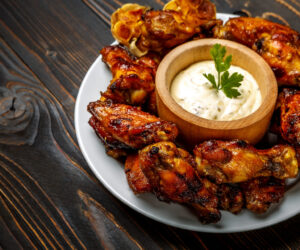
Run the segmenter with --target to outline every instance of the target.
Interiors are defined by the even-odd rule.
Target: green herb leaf
[[[210,81],[213,86],[213,88],[216,88],[217,90],[217,86],[216,83],[215,78],[212,74],[208,74],[207,76],[207,74],[203,74],[204,76],[205,77]]]
[[[220,65],[222,65],[222,69],[224,69],[221,71],[226,71],[230,68],[232,59],[232,55],[230,55],[226,57],[224,61],[225,62]]]
[[[230,68],[232,60],[232,56],[230,55],[228,56],[224,59],[226,52],[226,48],[222,46],[220,44],[216,44],[211,48],[210,53],[215,63],[215,67],[218,73],[218,77],[217,82],[212,74],[203,74],[209,81],[216,90],[223,90],[223,91],[228,98],[235,98],[241,95],[241,93],[235,88],[238,88],[243,80],[243,75],[236,73],[238,72],[233,73],[230,77],[228,70]],[[221,73],[224,72],[223,74]]]
[[[227,71],[222,75],[221,79],[222,83],[222,89],[227,97],[230,98],[235,98],[241,95],[236,88],[238,88],[241,84],[244,78],[243,75],[239,74],[236,72],[229,76],[229,72]]]

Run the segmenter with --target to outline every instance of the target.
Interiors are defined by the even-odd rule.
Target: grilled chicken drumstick
[[[218,208],[221,210],[225,210],[235,214],[238,214],[244,206],[249,210],[255,213],[263,213],[267,211],[271,204],[279,202],[281,198],[283,198],[285,190],[285,180],[280,180],[273,177],[257,177],[259,178],[252,179],[246,182],[239,183],[238,185],[222,184],[217,186],[213,185],[206,179],[201,179],[202,183],[211,191],[216,194],[218,201]],[[140,157],[137,153],[136,155],[129,155],[126,160],[125,167],[125,171],[128,183],[135,194],[138,194],[148,192],[153,192],[153,189],[148,179],[142,170],[142,167],[140,163]],[[208,215],[209,211],[201,205],[195,204],[193,202],[193,198],[192,201],[184,204],[189,206],[200,218],[206,222],[211,220]],[[164,169],[165,175],[169,175],[169,181],[162,180],[158,177],[162,186],[170,182],[172,183],[172,187],[182,187],[182,183],[176,181],[176,176]],[[170,192],[167,191],[168,197],[170,197]],[[215,207],[215,199],[212,200]],[[172,197],[167,199],[172,201]],[[160,173],[157,170],[155,174]],[[176,171],[182,173],[182,171]],[[186,180],[190,180],[187,177]]]
[[[235,214],[239,213],[245,205],[251,211],[255,213],[265,213],[272,203],[276,203],[283,197],[285,190],[285,181],[277,179],[273,177],[259,177],[236,185],[226,184],[216,185],[205,178],[199,178],[194,168],[194,163],[190,154],[169,142],[161,142],[149,146],[141,150],[139,154],[131,155],[128,156],[125,163],[125,171],[128,183],[135,194],[139,194],[147,192],[152,192],[161,200],[169,202],[176,202],[190,207],[203,223],[209,223],[219,221],[220,215],[217,209],[225,210]]]
[[[285,180],[280,180],[273,177],[260,177],[240,184],[243,191],[245,198],[245,204],[247,209],[255,213],[265,213],[272,203],[277,203],[284,196],[285,190]]]
[[[202,223],[210,223],[217,222],[220,218],[220,213],[217,208],[218,203],[217,192],[217,186],[205,178],[199,178],[195,168],[195,164],[192,156],[186,151],[176,147],[174,143],[170,142],[160,142],[148,146],[139,151],[138,156],[128,156],[125,165],[125,171],[129,185],[136,194],[146,192],[151,192],[155,194],[158,199],[167,202],[174,202],[183,204],[189,206],[197,215]]]
[[[149,99],[155,88],[155,76],[157,67],[160,59],[155,55],[144,56],[138,59],[133,56],[124,48],[118,45],[115,46],[108,46],[103,48],[100,52],[102,56],[102,60],[108,65],[112,73],[113,77],[110,84],[105,92],[101,94],[101,100],[104,101],[109,99],[116,103],[122,103],[132,105],[141,106]]]
[[[290,86],[300,86],[300,33],[297,32],[286,26],[282,25],[261,18],[241,17],[231,19],[223,26],[217,26],[214,31],[214,37],[219,38],[232,40],[248,46],[262,56],[271,67],[275,74],[278,81],[279,85]]]
[[[219,209],[228,211],[232,213],[237,214],[241,211],[244,206],[244,198],[243,193],[239,186],[235,186],[228,184],[222,184],[218,186],[218,193],[219,203],[218,205]]]
[[[143,172],[140,165],[140,159],[138,154],[133,154],[135,155],[128,155],[126,159],[125,166],[125,172],[128,183],[130,187],[135,194],[139,194],[152,191],[152,188],[147,178]]]
[[[237,186],[233,186],[229,184],[221,184],[219,187],[219,191],[218,195],[219,199],[219,209],[224,210],[230,211],[232,213],[236,214],[240,212],[244,206],[249,210],[254,213],[260,214],[266,212],[270,206],[274,203],[278,203],[284,195],[285,191],[285,180],[277,179],[273,177],[259,177],[250,180],[246,182],[240,182]]]
[[[237,140],[227,141],[211,140],[203,143],[195,147],[194,153],[198,171],[200,175],[208,177],[218,183],[233,183],[244,182],[257,177],[264,176],[272,176],[279,179],[293,178],[297,176],[298,172],[298,165],[295,151],[291,146],[281,145],[277,145],[270,149],[260,150],[256,149],[252,146],[243,141]]]
[[[190,39],[196,35],[200,36],[200,34],[204,35],[207,30],[211,30],[216,24],[220,24],[221,20],[216,20],[216,10],[214,4],[207,0],[175,0],[166,4],[164,10],[151,10],[147,7],[136,4],[126,4],[112,14],[111,21],[111,31],[116,40],[127,47],[135,55],[140,57],[148,53],[148,51],[154,51],[164,53],[169,49]]]
[[[126,155],[128,151],[142,148],[147,145],[161,141],[173,141],[176,137],[178,133],[177,127],[174,123],[161,120],[157,117],[142,111],[135,107],[123,104],[115,104],[110,101],[102,102],[103,101],[90,102],[87,109],[92,115],[89,123],[103,142],[107,150],[108,154],[116,158]]]
[[[281,134],[282,138],[291,144],[298,147],[300,146],[300,91],[295,89],[289,89],[285,88],[279,95],[277,101],[273,119],[275,120],[272,126],[273,131],[277,132]]]
[[[214,18],[216,13],[216,9],[215,5],[208,0],[172,0],[165,4],[163,10],[172,10],[177,12],[181,15],[183,19],[190,23],[194,23],[195,26],[202,24],[203,20],[204,19],[208,20]]]

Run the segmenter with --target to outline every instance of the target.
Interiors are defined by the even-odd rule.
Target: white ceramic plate
[[[87,111],[87,104],[100,98],[99,91],[105,91],[111,79],[111,73],[101,59],[100,55],[89,69],[81,85],[77,98],[75,109],[75,125],[78,142],[85,159],[96,176],[110,192],[123,202],[135,210],[146,216],[163,223],[180,228],[185,229],[204,232],[219,233],[239,232],[261,228],[280,222],[300,213],[300,183],[295,184],[286,194],[284,198],[280,204],[273,205],[267,214],[261,215],[256,215],[248,211],[244,210],[238,215],[234,215],[228,212],[222,211],[222,220],[216,224],[203,225],[198,221],[195,215],[190,212],[187,208],[177,204],[169,204],[158,201],[153,194],[134,195],[128,185],[122,165],[114,159],[106,155],[104,147],[92,128],[88,124],[90,115]],[[217,16],[225,21],[234,15],[222,14]]]

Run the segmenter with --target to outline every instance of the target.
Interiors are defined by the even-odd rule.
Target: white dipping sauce
[[[216,89],[212,88],[212,84],[202,75],[210,73],[214,75],[217,82],[217,70],[216,72],[214,61],[210,61],[203,61],[193,64],[183,71],[178,74],[173,81],[170,92],[175,101],[184,109],[200,117],[212,120],[227,121],[235,120],[247,116],[257,110],[261,103],[261,94],[257,82],[250,73],[239,67],[231,65],[229,71],[230,75],[235,72],[241,73],[244,77],[239,88],[236,89],[242,94],[236,98],[229,99],[222,90],[217,91]]]

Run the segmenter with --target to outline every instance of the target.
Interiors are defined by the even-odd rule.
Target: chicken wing
[[[136,195],[137,194],[148,192],[151,192],[152,188],[148,180],[142,170],[140,166],[140,161],[138,153],[133,155],[129,155],[126,159],[125,166],[125,172],[128,183],[130,187]]]
[[[121,103],[139,106],[143,105],[154,91],[155,87],[155,76],[157,67],[159,62],[159,58],[153,55],[149,56],[145,56],[138,59],[129,54],[129,52],[124,48],[118,45],[119,46],[108,46],[103,48],[100,52],[102,56],[102,60],[108,65],[112,73],[113,77],[110,84],[105,92],[101,94],[101,100],[104,101],[109,99],[116,103]]]
[[[211,28],[217,24],[221,24],[221,20],[216,20],[216,10],[214,4],[207,0],[173,0],[165,6],[165,10],[150,10],[149,8],[135,4],[126,4],[112,14],[111,21],[111,31],[116,40],[128,47],[133,54],[140,57],[148,53],[148,51],[155,51],[163,54],[169,49],[186,41],[192,38],[194,35],[203,33],[213,29]]]
[[[293,145],[299,147],[300,145],[300,91],[295,89],[289,89],[285,88],[279,95],[276,106],[274,114],[273,121],[272,130],[281,134],[282,138]]]
[[[244,200],[243,193],[239,186],[235,186],[228,184],[220,184],[218,188],[218,193],[219,203],[218,205],[219,209],[228,211],[235,214],[239,213],[242,209],[244,205]]]
[[[244,182],[256,177],[265,176],[273,176],[279,179],[293,178],[297,176],[298,172],[298,165],[295,151],[291,146],[277,145],[270,149],[260,150],[256,149],[252,146],[241,140],[224,141],[216,140],[209,140],[195,147],[194,152],[198,171],[200,175],[208,177],[219,183],[233,183]]]
[[[211,19],[215,18],[216,12],[216,8],[214,4],[213,4],[208,0],[172,0],[165,4],[163,10],[172,10],[178,12],[182,17],[185,20],[189,23],[194,23],[194,26],[198,26],[202,24],[204,19],[208,20]]]
[[[261,18],[241,17],[231,19],[223,26],[216,27],[214,31],[214,36],[217,38],[229,39],[245,45],[251,48],[263,57],[271,67],[278,81],[279,85],[292,86],[300,86],[300,34],[290,28]]]
[[[127,152],[135,149],[139,149],[149,144],[161,141],[173,141],[176,137],[178,133],[177,127],[174,123],[161,120],[157,117],[144,112],[135,107],[123,104],[115,104],[110,101],[102,102],[103,101],[89,102],[88,111],[93,115],[89,122],[89,123],[94,129],[106,147],[108,154],[116,158],[120,156],[126,155]]]
[[[152,188],[152,191],[158,199],[164,201],[181,203],[190,206],[198,216],[202,223],[208,223],[217,222],[220,218],[220,213],[217,208],[218,203],[217,192],[217,186],[204,178],[200,180],[194,168],[195,164],[193,158],[187,151],[176,147],[174,143],[170,142],[160,142],[155,144],[150,145],[139,151],[139,160],[142,171],[148,180]]]
[[[240,184],[242,188],[245,198],[246,208],[255,213],[265,213],[272,203],[277,203],[284,196],[285,190],[285,181],[283,180],[276,179],[273,177],[261,177]]]
[[[103,143],[105,147],[106,151],[107,154],[114,158],[118,158],[125,157],[129,152],[133,151],[131,147],[122,142],[115,138],[108,132],[106,131],[101,122],[97,118],[97,117],[93,115],[89,120],[89,124],[94,130]]]

